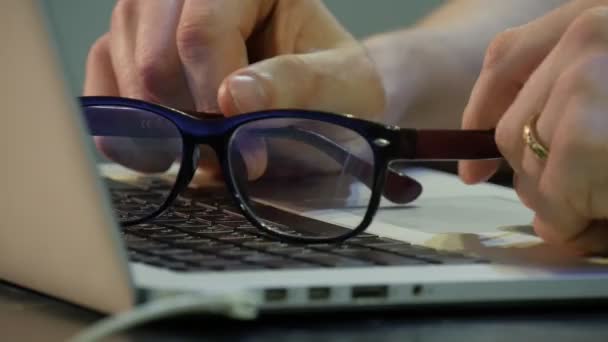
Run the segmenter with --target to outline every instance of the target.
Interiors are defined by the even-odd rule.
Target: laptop
[[[383,202],[379,213],[366,233],[338,245],[295,245],[271,239],[256,231],[232,205],[226,193],[219,189],[193,194],[189,199],[207,207],[207,229],[193,226],[186,220],[160,218],[147,224],[125,227],[119,225],[114,210],[120,203],[114,203],[96,166],[94,150],[80,114],[75,95],[69,92],[38,2],[33,0],[3,1],[0,13],[0,37],[4,45],[0,53],[0,89],[1,99],[0,134],[2,153],[0,218],[0,279],[100,312],[111,314],[132,309],[143,303],[183,294],[209,295],[245,293],[255,298],[262,312],[278,312],[363,309],[439,305],[485,305],[603,299],[608,297],[608,268],[604,259],[579,257],[543,244],[529,225],[533,214],[522,206],[512,190],[491,184],[468,187],[461,184],[455,176],[422,168],[407,168],[402,171],[424,184],[425,191],[419,199],[405,207]],[[306,213],[314,218],[347,224],[358,214],[321,211]],[[185,240],[197,240],[199,244],[185,245]],[[180,214],[177,208],[168,214]]]

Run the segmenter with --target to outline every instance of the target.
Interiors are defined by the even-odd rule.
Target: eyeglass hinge
[[[378,147],[386,147],[390,145],[391,144],[388,140],[381,138],[379,138],[373,141],[373,143]]]

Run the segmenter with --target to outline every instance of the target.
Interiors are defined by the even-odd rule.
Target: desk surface
[[[148,325],[128,334],[131,339],[120,340],[164,341],[235,340],[258,341],[396,341],[537,341],[608,341],[608,311],[606,305],[602,308],[588,308],[580,306],[572,308],[549,309],[487,310],[413,313],[407,311],[391,313],[326,314],[322,315],[289,317],[266,317],[259,321],[246,323],[227,321],[211,321],[203,317],[186,317],[182,319]],[[0,335],[4,341],[62,341],[100,318],[97,314],[0,282]]]

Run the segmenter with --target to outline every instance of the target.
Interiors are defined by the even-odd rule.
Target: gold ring
[[[536,130],[536,126],[539,115],[534,115],[524,127],[523,132],[523,137],[524,141],[531,150],[540,160],[545,161],[547,160],[549,153],[549,149],[544,145],[540,141]]]

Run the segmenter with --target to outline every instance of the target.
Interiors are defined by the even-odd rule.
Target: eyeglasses
[[[422,192],[421,184],[390,166],[399,161],[424,160],[428,161],[494,159],[501,157],[493,138],[493,131],[439,130],[420,130],[388,126],[344,115],[302,110],[272,110],[225,118],[217,114],[191,113],[132,99],[113,97],[81,97],[80,101],[89,132],[102,156],[98,157],[98,164],[103,176],[112,177],[111,190],[124,184],[115,180],[135,181],[144,192],[139,192],[138,201],[120,209],[129,211],[120,217],[123,225],[141,224],[162,214],[188,187],[195,175],[201,154],[199,146],[207,145],[213,149],[219,159],[225,183],[239,209],[258,229],[272,236],[289,242],[318,243],[340,242],[364,231],[370,224],[383,197],[393,202],[402,204],[414,201]],[[159,180],[166,186],[158,188]]]

